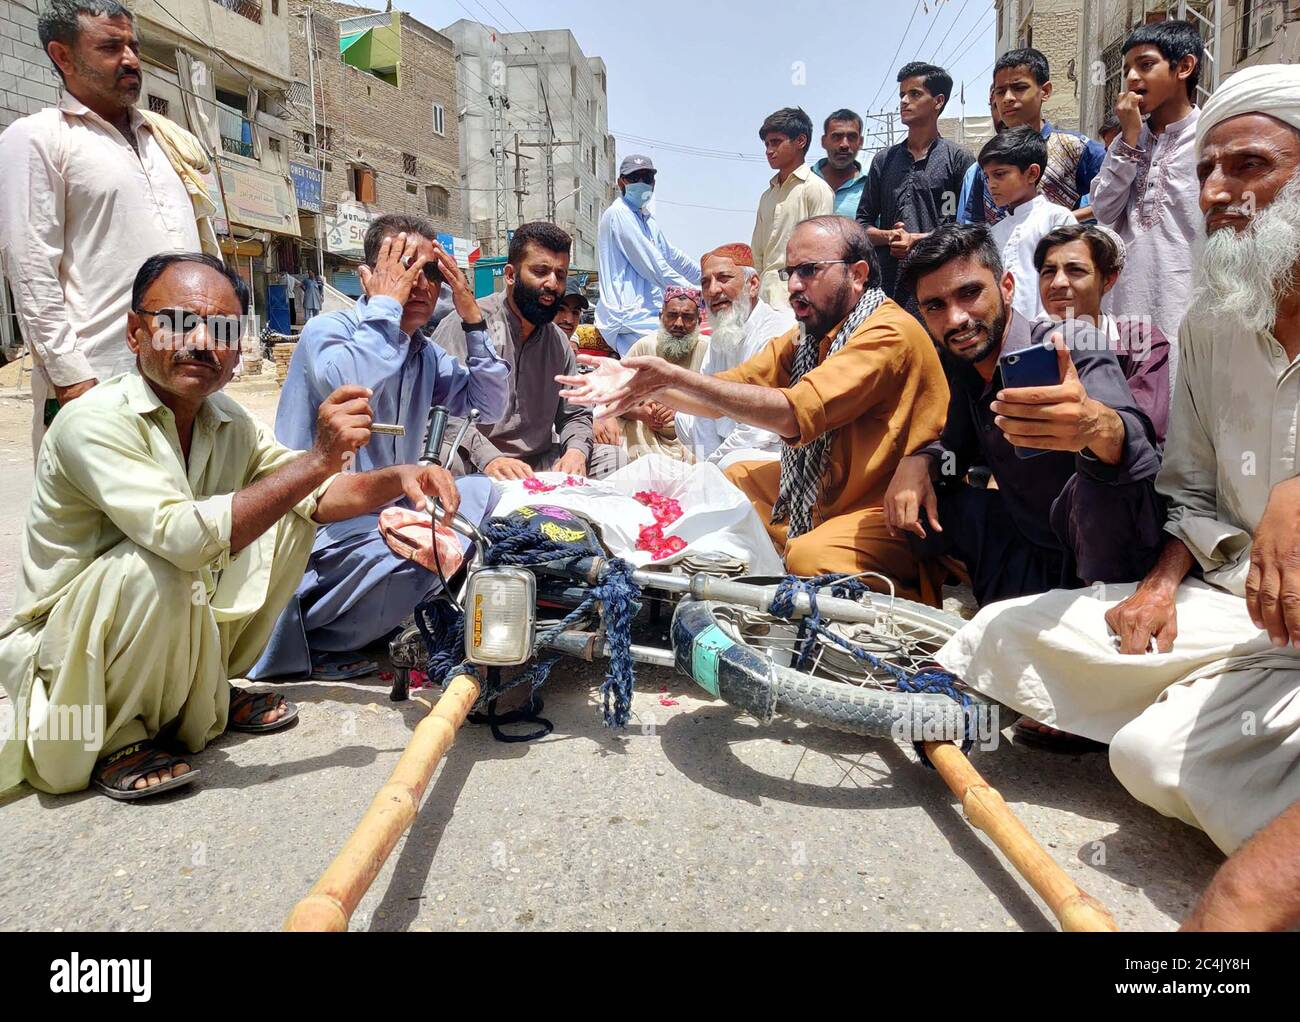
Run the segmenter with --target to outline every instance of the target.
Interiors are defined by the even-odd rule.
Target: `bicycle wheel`
[[[877,622],[871,626],[840,624],[824,613],[823,622],[854,649],[871,654],[874,664],[818,635],[810,661],[801,669],[794,668],[800,636],[798,624],[758,611],[713,601],[683,600],[674,615],[672,637],[677,667],[711,694],[756,716],[763,724],[780,714],[820,726],[859,735],[911,741],[958,740],[966,733],[967,711],[946,694],[902,692],[888,666],[911,674],[934,665],[933,656],[964,623],[961,617],[914,602],[875,594],[868,598],[877,612]],[[993,705],[974,691],[966,690],[975,712]]]

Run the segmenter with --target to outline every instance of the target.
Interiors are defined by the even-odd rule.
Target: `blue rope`
[[[961,751],[968,753],[973,746],[975,729],[972,725],[973,702],[969,695],[956,687],[957,679],[950,673],[939,668],[926,669],[912,674],[847,641],[822,623],[818,601],[818,592],[829,586],[832,596],[843,599],[856,599],[872,591],[861,580],[840,574],[829,574],[806,579],[787,575],[779,585],[769,610],[774,616],[788,620],[794,617],[797,597],[801,592],[808,596],[811,612],[802,620],[795,666],[796,671],[805,669],[812,657],[819,636],[892,677],[901,692],[945,695],[962,705],[964,722]],[[932,766],[924,753],[922,743],[914,742],[914,747],[924,765]]]
[[[602,687],[604,725],[622,728],[629,722],[636,669],[630,653],[632,621],[640,610],[640,587],[633,579],[634,566],[620,559],[609,559],[584,601],[561,621],[536,637],[532,653],[534,659],[553,640],[599,606],[604,609],[605,635],[609,650],[609,669]],[[415,620],[428,651],[428,672],[430,679],[444,685],[451,676],[476,672],[474,665],[463,659],[465,617],[445,600],[428,599],[416,607]],[[483,560],[490,566],[534,567],[550,562],[581,557],[570,543],[553,541],[515,523],[494,519],[481,528],[487,544]],[[545,683],[560,656],[554,655],[538,660],[508,681],[483,692],[478,703],[482,706],[524,683],[534,692]]]

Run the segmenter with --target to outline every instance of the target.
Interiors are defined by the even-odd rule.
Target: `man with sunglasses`
[[[477,408],[486,424],[499,421],[509,398],[509,365],[497,355],[477,302],[451,256],[437,245],[435,225],[422,217],[394,214],[378,217],[367,231],[361,277],[366,296],[353,309],[318,315],[308,323],[292,357],[278,407],[275,436],[288,447],[305,450],[313,444],[319,406],[336,387],[352,384],[368,387],[376,421],[405,425],[406,436],[375,436],[357,452],[355,468],[364,471],[414,463],[422,454],[424,430],[430,405],[445,405],[458,416]],[[315,676],[331,681],[373,673],[378,665],[357,653],[398,627],[441,580],[420,565],[393,553],[377,529],[377,514],[371,513],[322,528],[298,593],[288,605],[265,654],[250,674],[250,678]],[[448,288],[467,340],[463,364],[433,341],[428,326],[443,287]],[[458,482],[463,512],[478,521],[486,512],[492,491],[488,480],[475,476]]]
[[[365,386],[339,386],[320,404],[313,442],[301,453],[281,445],[238,402],[220,392],[231,379],[240,356],[237,325],[248,306],[248,289],[239,276],[208,255],[169,253],[148,258],[135,276],[124,338],[138,369],[103,382],[62,410],[42,443],[25,531],[13,618],[0,629],[0,678],[16,713],[0,732],[0,792],[25,780],[44,792],[65,793],[93,786],[117,800],[136,800],[193,783],[199,776],[187,758],[227,730],[263,733],[291,724],[298,710],[277,694],[231,687],[255,660],[303,575],[319,525],[345,521],[404,497],[417,502],[433,496],[454,510],[459,498],[450,474],[437,466],[398,465],[369,472],[345,471],[371,438],[372,396]]]
[[[656,330],[665,288],[674,286],[699,287],[700,267],[692,258],[668,242],[650,212],[649,207],[658,174],[650,157],[632,154],[622,161],[618,183],[621,194],[603,213],[598,230],[597,251],[599,275],[599,299],[595,313],[595,325],[609,346],[623,356],[638,339]]]
[[[918,565],[904,537],[890,536],[883,505],[886,488],[901,459],[939,438],[947,409],[948,389],[935,349],[919,323],[880,291],[880,269],[867,230],[849,218],[827,215],[806,220],[794,228],[780,275],[786,281],[798,327],[769,342],[758,355],[732,369],[709,377],[654,357],[614,360],[582,357],[596,369],[587,375],[559,377],[568,401],[604,407],[602,414],[615,414],[649,399],[694,416],[729,419],[774,432],[783,440],[780,462],[742,462],[727,468],[727,475],[752,501],[791,572],[800,575],[873,572],[891,579],[898,594],[938,604],[938,574]],[[885,586],[879,578],[866,578],[868,585]]]

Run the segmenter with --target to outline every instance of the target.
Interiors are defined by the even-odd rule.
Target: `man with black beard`
[[[1234,73],[1215,90],[1196,125],[1195,149],[1206,235],[1195,301],[1179,332],[1180,361],[1159,490],[1170,502],[1159,561],[1140,583],[1089,592],[1054,592],[986,607],[936,655],[943,668],[993,699],[1055,727],[1108,744],[1112,772],[1137,800],[1205,832],[1230,858],[1186,924],[1187,929],[1293,929],[1300,924],[1300,508],[1296,437],[1300,422],[1300,67],[1263,64]]]
[[[872,572],[890,579],[899,595],[938,603],[933,571],[918,566],[905,537],[889,534],[881,501],[900,458],[917,451],[938,437],[949,398],[938,356],[917,321],[880,291],[880,268],[865,229],[849,218],[827,215],[806,219],[792,230],[781,271],[798,327],[770,340],[757,355],[729,371],[707,376],[653,356],[617,361],[582,356],[594,372],[560,377],[566,397],[584,404],[605,406],[613,415],[649,399],[696,416],[730,419],[776,433],[783,441],[780,461],[740,462],[726,469],[727,477],[749,497],[790,572],[799,575]],[[883,588],[887,583],[875,576],[863,580]]]
[[[518,480],[531,477],[536,471],[555,471],[599,478],[618,467],[619,449],[593,442],[592,411],[562,399],[554,377],[576,372],[575,354],[566,337],[553,322],[565,293],[572,241],[570,235],[553,224],[538,222],[522,225],[513,235],[504,272],[505,290],[478,301],[496,352],[510,364],[508,409],[495,423],[472,430],[449,462],[457,475],[481,472],[495,479]],[[465,332],[459,319],[450,316],[435,330],[434,341],[453,356],[465,357]],[[446,434],[451,438],[459,428],[455,420]]]
[[[920,557],[955,556],[967,565],[979,604],[1088,582],[1129,582],[1141,577],[1159,551],[1163,516],[1153,488],[1160,461],[1155,428],[1132,394],[1115,354],[1093,326],[1083,322],[1030,324],[1012,310],[1016,279],[1004,269],[986,227],[947,224],[915,244],[901,275],[917,296],[922,320],[942,352],[952,396],[941,440],[901,462],[884,501],[892,534],[912,534]],[[999,358],[1005,354],[1049,341],[1057,343],[1055,358],[1061,384],[1038,388],[1005,388]],[[978,488],[963,481],[974,466],[990,469],[998,488]]]

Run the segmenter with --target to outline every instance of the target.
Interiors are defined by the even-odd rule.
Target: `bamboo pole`
[[[308,895],[293,908],[284,927],[289,932],[345,932],[353,913],[401,837],[413,822],[432,774],[446,754],[480,694],[480,679],[466,673],[452,680],[428,715],[419,723],[387,782],[379,791],[349,839]]]
[[[956,745],[944,742],[926,742],[923,749],[950,789],[958,798],[969,821],[988,835],[1020,874],[1045,901],[1065,931],[1118,931],[1118,926],[1102,904],[1080,889],[1035,840],[1010,810],[1000,793],[985,780]]]

